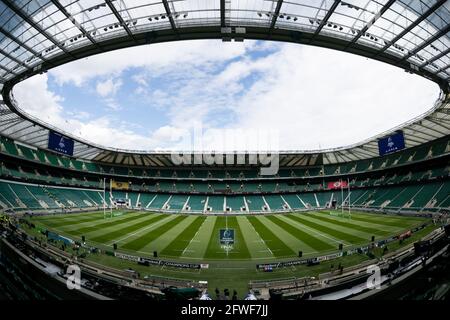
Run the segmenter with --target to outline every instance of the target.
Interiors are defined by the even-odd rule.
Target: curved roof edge
[[[0,133],[33,146],[46,149],[49,129],[56,131],[75,139],[74,157],[116,164],[161,166],[171,166],[170,151],[161,152],[117,149],[100,146],[65,132],[27,114],[19,108],[12,94],[12,89],[15,84],[30,77],[71,61],[108,51],[133,46],[172,41],[202,39],[220,39],[224,41],[270,40],[312,45],[348,52],[388,63],[436,82],[441,87],[441,93],[433,108],[422,115],[384,133],[349,146],[323,150],[280,151],[280,165],[290,166],[338,163],[378,157],[377,139],[400,129],[404,131],[406,147],[413,147],[450,134],[449,111],[450,94],[448,66],[449,54],[450,15],[444,0],[437,0],[417,7],[414,2],[408,5],[391,0],[379,2],[368,0],[365,8],[356,8],[338,0],[321,7],[315,7],[306,2],[288,3],[281,0],[273,1],[271,6],[256,9],[260,1],[252,0],[253,5],[248,8],[226,8],[223,0],[213,8],[185,8],[183,13],[177,9],[178,3],[170,0],[161,2],[161,13],[133,17],[138,8],[116,8],[113,1],[106,1],[106,5],[83,8],[79,3],[79,12],[72,6],[65,7],[57,0],[41,5],[29,3],[20,6],[12,1],[5,0],[0,14],[16,20],[16,29],[22,25],[31,30],[41,38],[39,45],[30,46],[28,40],[15,36],[15,29],[8,30],[9,24],[0,26],[0,43],[6,39],[17,45],[0,50],[0,89],[4,98],[0,102]],[[52,32],[57,22],[45,16],[59,15],[59,24],[66,26],[65,32]],[[102,25],[97,25],[98,21],[90,20],[91,11],[104,11]],[[312,10],[310,16],[298,13],[300,9]],[[184,20],[176,20],[188,17],[188,13],[195,17]],[[355,10],[364,11],[365,15],[356,14]],[[344,22],[343,18],[351,19],[354,23]],[[83,23],[76,22],[83,15]],[[124,13],[131,19],[123,20]],[[404,26],[397,21],[405,19]],[[211,16],[201,17],[208,12]]]
[[[74,157],[89,160],[121,165],[140,165],[161,167],[174,165],[171,159],[171,153],[184,154],[209,154],[213,152],[187,151],[178,150],[161,152],[155,151],[140,151],[106,148],[76,137],[19,110],[11,92],[8,101],[0,101],[0,114],[2,118],[0,125],[0,133],[20,142],[43,149],[47,149],[48,136],[50,130],[58,132],[74,139]],[[432,109],[419,116],[394,128],[358,143],[350,146],[320,150],[312,150],[278,151],[280,158],[280,166],[296,166],[330,164],[341,163],[372,158],[379,156],[378,147],[378,139],[400,130],[404,132],[406,148],[410,148],[450,135],[450,95],[442,92]],[[224,154],[233,154],[238,155],[263,153],[263,151],[249,151],[247,152],[224,152]]]

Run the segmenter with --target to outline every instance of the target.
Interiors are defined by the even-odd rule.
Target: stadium
[[[0,268],[0,299],[13,299],[241,300],[436,299],[448,299],[448,289],[439,289],[439,280],[448,283],[450,188],[450,50],[450,3],[444,0],[422,1],[384,0],[313,1],[259,0],[172,1],[70,0],[28,1],[0,0],[0,211],[1,215]],[[349,145],[318,150],[254,151],[141,151],[134,145],[118,148],[98,144],[26,112],[15,97],[15,86],[72,62],[119,49],[180,41],[207,39],[219,42],[272,41],[341,51],[390,65],[398,71],[419,76],[439,86],[439,94],[425,112],[397,126]],[[429,273],[433,269],[433,289],[408,282]]]

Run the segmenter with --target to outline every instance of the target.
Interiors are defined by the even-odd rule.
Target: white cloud
[[[14,94],[21,108],[31,115],[60,128],[66,132],[104,146],[120,148],[126,149],[133,145],[136,148],[150,149],[154,147],[155,143],[150,137],[139,135],[128,129],[130,126],[125,123],[115,121],[109,117],[104,117],[94,118],[86,112],[70,113],[66,113],[61,104],[64,100],[50,91],[47,85],[47,74],[31,77],[26,81],[19,83],[14,89]]]
[[[139,98],[148,102],[150,117],[155,107],[164,111],[169,119],[167,123],[144,134],[139,134],[131,124],[119,123],[110,117],[90,118],[83,122],[74,116],[68,125],[65,121],[63,99],[48,90],[46,75],[32,78],[19,84],[15,91],[20,106],[49,122],[72,132],[79,133],[83,138],[107,146],[131,149],[151,149],[172,148],[185,149],[190,146],[183,145],[182,136],[194,127],[200,125],[210,133],[205,142],[204,149],[217,149],[221,144],[222,134],[218,129],[235,129],[243,138],[251,132],[270,130],[279,132],[280,149],[315,149],[341,146],[356,143],[400,124],[422,113],[432,107],[438,92],[436,84],[388,65],[345,53],[323,49],[289,44],[246,42],[242,44],[224,44],[214,41],[192,41],[150,46],[151,50],[145,47],[138,47],[106,54],[75,62],[50,71],[59,84],[72,83],[79,86],[92,79],[99,77],[106,80],[97,83],[96,91],[111,109],[120,108],[114,96],[122,85],[120,74],[128,68],[142,67],[132,79],[139,85],[134,92]],[[152,88],[150,80],[159,77],[170,80],[166,90]],[[271,49],[271,54],[254,59],[248,56],[248,51]],[[256,144],[243,146],[243,139],[236,139],[236,147],[255,149]],[[217,69],[217,64],[236,59],[223,70]],[[244,83],[247,77],[254,77],[249,85]]]
[[[142,87],[147,87],[148,85],[148,83],[146,79],[145,74],[141,73],[140,73],[132,76],[132,79],[138,84]]]
[[[91,114],[87,112],[83,111],[71,112],[73,111],[67,111],[67,115],[68,115],[74,118],[74,119],[85,120],[90,118],[91,116]]]
[[[100,76],[111,75],[116,76],[128,68],[146,67],[150,68],[154,71],[164,68],[178,68],[183,65],[188,64],[197,65],[209,62],[219,61],[238,56],[246,52],[246,50],[255,46],[255,42],[224,44],[219,40],[212,41],[196,40],[196,41],[182,42],[176,42],[160,44],[152,44],[150,47],[146,46],[140,46],[118,50],[78,60],[49,71],[60,85],[71,83],[80,86],[90,79]]]
[[[315,149],[341,146],[356,143],[392,128],[431,108],[437,96],[438,90],[435,84],[415,75],[411,75],[389,65],[345,53],[309,47],[299,47],[287,44],[283,49],[267,58],[259,68],[265,74],[244,96],[239,102],[236,109],[239,121],[232,127],[241,128],[258,128],[271,127],[279,129],[282,149]]]
[[[120,79],[115,80],[115,79],[110,78],[105,81],[98,81],[96,87],[96,92],[102,97],[114,96],[120,88],[122,85],[122,80]]]
[[[37,75],[18,84],[14,89],[14,95],[19,104],[20,107],[30,114],[50,123],[60,122],[60,117],[59,116],[63,111],[61,104],[64,100],[64,98],[55,94],[49,90],[47,83],[48,77],[46,73],[42,75]]]

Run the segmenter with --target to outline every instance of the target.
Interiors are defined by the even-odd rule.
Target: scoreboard
[[[379,154],[381,156],[385,156],[383,155],[389,154],[405,149],[405,145],[404,136],[402,131],[399,131],[394,134],[388,136],[378,140]]]
[[[48,149],[49,149],[62,154],[70,156],[73,156],[74,144],[74,140],[55,132],[49,130]]]

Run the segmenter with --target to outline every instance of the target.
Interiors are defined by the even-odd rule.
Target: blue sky
[[[241,43],[226,43],[212,41],[187,41],[130,48],[83,59],[60,67],[20,83],[15,89],[15,96],[24,110],[77,136],[105,146],[136,150],[193,149],[186,136],[200,126],[205,133],[201,149],[264,149],[267,135],[276,136],[272,145],[281,150],[307,150],[343,146],[353,144],[389,129],[430,109],[438,96],[438,89],[435,84],[388,65],[345,53],[318,48],[283,43],[248,41]],[[259,136],[258,143],[249,138],[253,133]],[[225,132],[234,138],[225,142]]]

